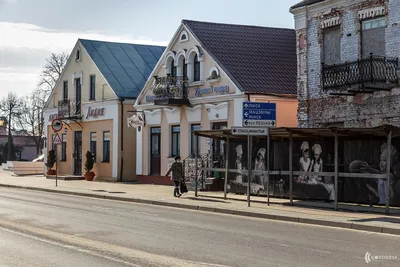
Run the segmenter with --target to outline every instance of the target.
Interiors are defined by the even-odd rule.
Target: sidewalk
[[[294,201],[294,205],[288,205],[287,199],[270,198],[270,207],[265,202],[267,198],[252,197],[251,207],[247,207],[246,196],[229,194],[227,200],[223,200],[223,193],[205,192],[200,192],[198,197],[194,197],[194,192],[190,192],[179,198],[173,197],[173,187],[152,185],[117,183],[78,181],[58,181],[58,187],[54,187],[56,180],[48,179],[42,176],[11,176],[11,173],[0,171],[0,186],[21,188],[76,195],[114,200],[127,201],[148,204],[228,214],[285,221],[344,228],[374,232],[400,235],[400,209],[390,209],[394,213],[389,216],[379,212],[385,209],[356,206],[366,212],[344,211],[346,210],[336,211],[327,208],[333,204],[302,201]],[[355,205],[340,205],[339,208],[355,209]]]

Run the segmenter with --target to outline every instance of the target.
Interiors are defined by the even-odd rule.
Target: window
[[[182,40],[186,40],[187,38],[186,34],[182,34],[181,39]]]
[[[218,77],[218,75],[216,71],[214,71],[216,70],[212,71],[211,76],[212,79],[217,79]]]
[[[199,152],[200,142],[200,138],[198,136],[194,135],[193,131],[197,131],[201,129],[201,128],[200,124],[192,124],[191,127],[191,155],[196,155],[196,150],[198,155],[200,151]]]
[[[170,73],[172,77],[176,77],[177,71],[174,60],[172,60],[171,63],[170,67],[171,73]]]
[[[77,49],[76,54],[76,60],[80,60],[80,51],[81,50]]]
[[[61,161],[67,161],[67,150],[66,152],[67,144],[67,138],[66,134],[62,134],[61,152]]]
[[[110,162],[110,132],[108,131],[104,132],[103,133],[103,161],[101,162]]]
[[[96,162],[97,144],[97,136],[96,132],[91,132],[90,135],[90,152],[93,154],[94,162]]]
[[[96,80],[96,76],[94,75],[90,75],[90,93],[89,100],[91,101],[95,100],[95,90]]]
[[[68,81],[63,81],[63,100],[67,100],[68,98]]]
[[[180,154],[180,126],[172,126],[171,129],[171,156],[176,156]]]
[[[336,26],[328,28],[327,28],[323,30],[323,61],[325,65],[330,65],[337,64],[341,62],[341,33],[340,26]]]
[[[196,54],[193,61],[194,66],[193,71],[193,81],[200,81],[200,61],[199,63],[198,58],[197,54]]]
[[[212,145],[213,147],[213,152],[214,160],[218,160],[218,158],[222,155],[224,155],[224,150],[225,152],[224,146],[225,142],[222,140],[214,140]],[[212,124],[212,129],[215,130],[227,129],[227,122],[217,122]]]
[[[15,157],[17,161],[20,161],[22,159],[21,152],[20,150],[16,150],[15,153]]]
[[[185,61],[185,58],[182,58],[182,64],[183,70],[182,75],[183,77],[187,77],[187,65]]]
[[[363,57],[367,57],[371,54],[379,56],[385,56],[386,52],[385,32],[387,23],[386,17],[381,17],[381,18],[362,21],[362,35],[361,45],[362,53]]]

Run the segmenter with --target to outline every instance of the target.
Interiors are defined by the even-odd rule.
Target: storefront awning
[[[392,130],[392,136],[395,137],[400,136],[400,128],[392,125],[382,125],[382,126],[371,128],[283,128],[285,127],[277,128],[270,128],[270,134],[271,139],[281,139],[290,138],[290,134],[292,133],[292,138],[295,139],[315,137],[315,138],[326,137],[332,137],[337,133],[339,137],[343,137],[352,138],[357,137],[357,138],[380,137],[387,137],[388,133]],[[231,129],[223,129],[219,130],[205,130],[193,131],[194,134],[198,136],[214,139],[225,139],[228,137],[231,139],[243,139],[248,138],[245,136],[233,135]],[[263,138],[265,137],[259,136],[252,136],[258,138]]]

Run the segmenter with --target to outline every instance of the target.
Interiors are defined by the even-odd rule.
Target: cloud
[[[78,38],[117,42],[157,45],[167,45],[168,41],[156,41],[149,38],[140,36],[136,37],[128,34],[124,35],[108,35],[103,33],[93,32],[62,31],[55,29],[45,28],[34,24],[20,23],[0,22],[0,83],[1,87],[0,94],[0,98],[4,97],[10,91],[16,92],[20,94],[25,94],[35,88],[39,80],[39,74],[43,65],[45,64],[45,58],[51,55],[51,53],[58,53],[63,52],[70,53]],[[0,5],[6,1],[0,0]],[[7,0],[7,2],[12,2],[17,0]]]
[[[31,24],[21,23],[0,22],[0,28],[1,38],[0,47],[4,47],[25,48],[46,50],[56,52],[68,52],[72,49],[78,38],[91,39],[116,42],[120,42],[155,45],[165,45],[169,42],[163,41],[155,41],[145,37],[137,37],[128,34],[124,35],[106,35],[101,33],[89,32],[58,31],[60,30],[46,28]]]

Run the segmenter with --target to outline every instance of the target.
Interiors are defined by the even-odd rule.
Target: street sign
[[[53,144],[56,145],[62,144],[62,140],[59,134],[57,134],[59,133],[55,134],[53,140]]]
[[[276,127],[276,103],[251,102],[243,102],[243,126],[250,127]]]
[[[144,125],[144,121],[141,116],[133,115],[132,117],[128,117],[127,119],[128,127],[130,128],[134,128],[143,127]]]
[[[55,131],[53,132],[58,132],[62,129],[63,125],[62,121],[58,119],[54,119],[51,124],[52,128]]]
[[[235,135],[242,135],[259,136],[268,136],[268,129],[266,128],[262,128],[244,127],[232,127],[231,130],[232,134]]]

